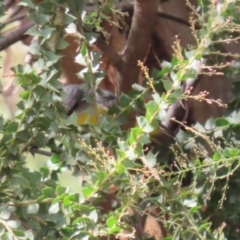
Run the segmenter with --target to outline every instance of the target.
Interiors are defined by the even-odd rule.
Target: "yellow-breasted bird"
[[[66,111],[67,115],[71,115],[74,111],[77,113],[78,117],[78,124],[80,125],[86,123],[88,123],[92,125],[97,125],[98,121],[98,115],[101,114],[106,114],[108,110],[112,105],[116,103],[116,98],[114,93],[110,91],[102,89],[101,88],[101,93],[96,92],[91,89],[86,89],[84,85],[72,84],[63,87],[64,91],[67,95],[63,102],[66,109]],[[90,101],[93,99],[94,95],[95,93],[96,104],[96,108],[94,108],[92,112],[88,111],[84,111],[92,104],[88,102],[86,98],[92,98]]]
[[[67,115],[71,115],[75,111],[78,116],[78,124],[80,125],[86,123],[93,125],[98,125],[98,118],[99,114],[106,114],[108,110],[112,105],[116,104],[116,98],[114,93],[108,90],[101,89],[101,92],[99,93],[90,89],[86,89],[85,85],[81,84],[82,85],[75,84],[71,84],[63,87],[64,92],[68,95],[66,97],[63,101],[66,111]],[[167,129],[159,123],[159,128],[155,129],[149,134],[152,141],[156,143],[160,143],[168,140],[172,140],[173,136],[169,133]],[[87,98],[93,98],[94,94],[95,94],[96,103],[97,107],[93,108],[93,111],[86,111],[91,105],[91,99],[89,103]]]

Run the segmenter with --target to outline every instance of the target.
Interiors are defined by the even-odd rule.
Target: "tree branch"
[[[24,36],[24,35],[28,29],[29,29],[34,25],[31,21],[27,22],[19,28],[16,30],[10,33],[5,36],[0,41],[0,51],[1,51],[13,44],[20,40],[21,40],[27,36]]]
[[[23,6],[16,6],[14,9],[14,10],[8,18],[4,21],[3,21],[1,25],[4,26],[5,26],[15,21],[23,19],[25,17],[26,17],[27,12],[27,8]]]
[[[167,113],[166,120],[161,123],[168,131],[174,135],[176,135],[178,131],[181,126],[179,123],[180,122],[182,123],[186,121],[188,117],[189,113],[188,104],[186,100],[177,100],[175,103],[168,108]],[[190,88],[194,89],[200,80],[201,78],[201,76],[199,76],[195,79],[191,79],[189,78],[184,84],[184,86],[185,90]]]
[[[24,32],[24,27],[12,32],[3,38],[0,42],[0,51],[3,50],[12,44],[24,38],[24,34],[28,29],[26,25],[31,23],[26,23],[25,27],[26,27],[26,31]],[[2,24],[2,25],[6,25],[15,21],[20,20],[26,16],[26,12],[25,11],[23,11],[27,9],[22,6],[17,6],[15,10],[8,19],[5,20]],[[157,16],[184,24],[185,25],[190,26],[189,22],[186,21],[180,18],[158,11]],[[129,3],[116,3],[115,5],[114,3],[114,8],[119,9],[123,12],[129,12],[131,15],[133,12],[133,4]],[[96,6],[93,5],[91,6],[86,5],[85,9],[88,13],[89,12],[96,10]],[[109,53],[113,56],[115,54]],[[99,48],[102,50],[100,47]]]
[[[40,149],[36,148],[30,148],[29,152],[34,155],[35,154],[37,154],[48,157],[51,157],[53,153]]]
[[[6,8],[8,8],[12,6],[15,2],[15,0],[4,0],[4,4]]]
[[[122,60],[121,57],[115,50],[112,46],[106,43],[104,39],[100,38],[98,38],[95,44],[107,57],[109,61],[114,66],[118,69],[120,68],[122,64]]]
[[[138,82],[138,78],[140,73],[140,69],[137,63],[140,59],[141,62],[146,56],[151,40],[152,34],[154,30],[156,24],[157,18],[157,12],[159,1],[157,0],[148,0],[150,1],[142,0],[135,0],[134,5],[134,13],[130,33],[127,42],[127,46],[122,57],[123,63],[119,72],[121,73],[122,79],[121,90],[124,92],[128,92],[132,89],[132,84]]]

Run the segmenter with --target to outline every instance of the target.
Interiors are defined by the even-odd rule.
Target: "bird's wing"
[[[74,111],[79,111],[79,110],[83,111],[87,106],[88,105],[85,99],[84,99],[86,95],[85,93],[86,91],[79,85],[75,84],[71,84],[63,87],[64,91],[67,95],[63,102],[66,109],[66,111],[67,115],[71,115]]]

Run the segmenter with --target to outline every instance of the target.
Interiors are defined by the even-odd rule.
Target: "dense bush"
[[[17,105],[19,109],[13,119],[0,119],[0,139],[0,235],[2,239],[98,239],[102,236],[118,236],[125,235],[134,239],[143,237],[137,223],[142,221],[144,215],[151,215],[161,222],[162,231],[167,231],[167,239],[239,239],[240,193],[239,181],[239,128],[239,65],[228,60],[238,59],[238,55],[221,52],[221,43],[237,41],[239,37],[239,1],[199,1],[191,21],[193,34],[197,45],[182,49],[180,40],[176,39],[172,61],[162,61],[162,70],[153,69],[150,73],[140,61],[139,65],[145,75],[145,83],[141,86],[136,83],[130,86],[133,90],[120,94],[118,104],[109,109],[109,116],[101,116],[98,126],[83,125],[78,127],[76,113],[68,117],[62,103],[63,94],[62,85],[59,81],[61,71],[59,66],[61,57],[59,51],[67,46],[63,38],[65,28],[78,39],[80,48],[77,58],[77,62],[86,66],[82,71],[86,85],[95,90],[103,77],[103,72],[98,68],[100,55],[89,47],[105,30],[101,28],[101,20],[105,19],[115,1],[104,1],[91,12],[85,11],[86,1],[70,0],[47,0],[37,4],[29,0],[22,0],[20,4],[29,8],[29,17],[35,24],[27,33],[35,38],[28,50],[34,56],[31,64],[24,64],[13,67],[17,85],[22,87],[21,100]],[[185,122],[176,122],[181,127],[176,136],[171,137],[162,129],[162,137],[150,142],[149,133],[160,127],[159,121],[165,121],[168,106],[176,104],[180,100],[184,103],[190,98],[226,107],[220,100],[208,99],[206,93],[196,96],[189,96],[189,79],[195,82],[199,74],[216,76],[223,74],[235,79],[233,86],[235,97],[228,107],[227,115],[216,119],[211,118],[203,125],[185,126]],[[58,176],[69,168],[79,181],[81,192],[75,192],[69,187],[60,186]],[[25,165],[28,152],[34,155],[39,154],[48,155],[49,159],[38,171],[31,172]],[[129,112],[137,112],[136,123],[127,130],[120,128],[129,118]],[[2,17],[5,13],[4,5],[0,3]],[[158,211],[152,214],[151,207],[156,207]],[[146,97],[151,100],[147,103],[143,103]],[[119,18],[124,16],[115,10]]]

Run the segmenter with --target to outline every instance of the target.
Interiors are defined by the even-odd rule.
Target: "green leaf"
[[[38,87],[37,85],[33,91],[33,96],[37,102],[38,101],[39,101],[43,95],[46,90],[41,86],[39,84]]]
[[[146,89],[144,87],[138,84],[134,83],[132,86],[133,90],[135,90],[139,92],[142,92]]]
[[[216,152],[217,153],[214,153],[213,157],[212,157],[214,161],[218,161],[222,159],[222,157],[220,153]]]
[[[90,221],[90,219],[86,217],[80,217],[76,219],[75,219],[72,224],[75,225],[81,223],[83,224],[91,222]]]
[[[76,158],[76,160],[82,164],[86,164],[88,161],[88,155],[84,152],[82,150],[78,152]]]
[[[211,224],[212,223],[208,222],[206,223],[205,223],[201,225],[200,225],[198,229],[199,229],[199,232],[201,232],[201,231],[209,229],[209,228]]]
[[[8,226],[15,229],[19,227],[21,224],[22,223],[18,220],[10,220],[6,222]]]
[[[56,154],[53,154],[51,157],[51,162],[54,164],[58,164],[62,162],[62,160],[60,156]]]
[[[41,32],[42,37],[44,37],[44,40],[49,39],[52,35],[53,33],[56,29],[53,27],[44,27]],[[45,52],[47,53],[44,54],[50,56],[47,54],[50,54],[50,53],[55,55],[53,52],[49,51],[49,53]]]
[[[194,161],[194,165],[197,166],[201,166],[201,161],[199,159],[195,159]]]
[[[78,54],[75,58],[75,62],[78,63],[78,64],[86,67],[87,65],[87,63],[84,55],[80,53],[81,54]]]
[[[33,203],[35,204],[29,204],[27,207],[27,213],[30,214],[34,214],[38,213],[39,209],[39,204],[37,203]]]
[[[54,214],[58,213],[60,209],[59,204],[57,201],[56,203],[52,204],[49,209],[49,211],[48,209],[49,214]]]
[[[43,113],[43,115],[49,119],[50,120],[55,120],[56,119],[56,115],[55,110],[53,106],[49,106]]]
[[[86,0],[78,1],[72,0],[68,0],[67,3],[67,4],[70,10],[71,9],[73,11],[82,12],[84,7],[86,4]]]
[[[13,240],[13,239],[10,233],[6,232],[1,235],[1,240]]]
[[[65,207],[66,207],[70,205],[72,201],[71,200],[69,197],[70,196],[66,196],[63,201],[64,208]]]
[[[167,115],[167,111],[163,109],[162,108],[159,112],[158,116],[157,117],[160,122],[164,121],[165,120],[166,120]]]
[[[59,168],[59,164],[52,163],[51,160],[47,160],[49,161],[46,161],[46,165],[50,170],[57,171]]]
[[[130,102],[131,104],[132,99],[133,98],[131,98],[127,95],[123,93],[122,93],[119,99],[119,104],[120,102],[121,107],[125,107],[129,106]]]
[[[230,124],[227,119],[223,118],[219,118],[215,120],[215,122],[216,126],[221,127],[228,126]]]
[[[73,23],[76,19],[76,17],[74,17],[74,16],[67,13],[65,13],[64,16],[64,21],[63,19],[64,23],[65,24],[69,24]],[[63,1],[64,3],[67,1],[64,0],[60,0]]]
[[[169,91],[173,89],[172,83],[168,80],[162,80],[164,88],[166,91]]]
[[[177,57],[173,57],[171,63],[173,67],[178,65],[179,63],[179,59],[178,61]]]
[[[229,158],[233,157],[232,156],[231,151],[229,148],[225,148],[223,152],[224,157]]]
[[[67,188],[62,186],[57,186],[56,191],[55,190],[56,195],[60,195],[65,193],[68,192]]]
[[[15,236],[20,237],[25,237],[25,233],[22,231],[13,229],[13,232]]]
[[[62,194],[58,196],[54,199],[52,203],[55,204],[53,203],[60,202],[66,198],[67,194],[68,193],[63,193],[65,194]]]
[[[66,28],[66,32],[70,34],[76,33],[77,31],[77,27],[75,23],[71,22]]]
[[[47,59],[47,67],[49,67],[56,63],[56,62],[60,60],[61,56],[58,55],[50,51],[47,51],[45,55]]]
[[[85,36],[89,44],[94,44],[92,43],[96,42],[97,39],[99,35],[98,33],[93,33],[95,32],[87,33],[89,32],[85,33]]]
[[[8,205],[7,210],[12,213],[15,212],[16,212],[17,208],[14,206],[9,206]]]
[[[27,91],[23,91],[20,95],[20,96],[22,99],[27,100],[29,98],[30,92],[29,90],[25,90]]]
[[[165,69],[169,69],[173,66],[172,65],[171,63],[166,61],[162,61],[161,66],[163,69],[167,68]]]
[[[114,105],[110,107],[108,111],[108,114],[111,115],[120,113],[121,111],[120,107],[119,107],[115,105]]]
[[[87,187],[84,187],[82,191],[84,196],[86,197],[90,197],[94,192],[94,191],[93,187],[89,186],[85,186]]]
[[[143,132],[149,133],[153,131],[154,130],[152,126],[149,123],[145,117],[141,116],[139,116],[138,118],[137,116],[137,121],[139,128],[141,128]]]
[[[9,219],[11,213],[10,212],[6,210],[2,210],[0,213],[0,218],[5,220]]]
[[[80,52],[84,58],[87,56],[87,46],[86,42],[83,42],[81,48]]]
[[[135,143],[136,138],[137,138],[141,135],[142,131],[141,128],[137,127],[133,128],[132,128],[130,133],[128,139],[129,144],[132,145],[134,143]]]
[[[47,14],[42,14],[38,13],[37,15],[36,13],[36,17],[35,20],[37,24],[42,25],[43,25],[50,21],[50,16],[46,15]]]
[[[81,204],[85,202],[85,198],[83,194],[80,193],[79,196],[79,203]]]
[[[95,184],[100,181],[100,182],[104,180],[106,177],[107,179],[108,173],[104,171],[99,171],[97,172],[92,174],[92,183]]]
[[[78,194],[74,193],[75,194],[68,195],[69,199],[74,202],[77,202],[78,200]]]
[[[89,218],[95,222],[96,224],[98,220],[98,214],[96,210],[94,210],[90,212],[89,217]]]
[[[231,156],[235,157],[239,156],[239,149],[235,148],[230,149],[229,151],[231,155]]]
[[[108,228],[112,228],[116,226],[118,222],[118,219],[116,217],[112,216],[108,218],[106,222],[106,223],[108,227]]]
[[[191,214],[198,213],[200,208],[199,206],[195,206],[197,207],[193,207],[189,210],[189,214]]]
[[[189,50],[191,51],[184,50],[185,56],[188,57],[186,58],[190,60],[195,57],[195,54],[196,50],[195,49],[193,50]]]
[[[11,133],[15,133],[17,131],[18,127],[18,123],[16,122],[12,122],[12,121],[8,123],[6,129],[7,132]]]
[[[40,171],[43,177],[43,178],[47,178],[49,176],[50,172],[48,168],[44,166],[45,167],[40,168]]]
[[[149,122],[153,120],[153,116],[156,115],[156,111],[158,110],[158,104],[154,101],[150,101],[146,104],[145,105],[147,111],[146,116],[147,121],[149,121]]]
[[[120,164],[121,165],[117,165],[116,169],[116,173],[121,174],[123,174],[126,170],[126,169],[124,165]]]
[[[65,41],[62,39],[60,39],[57,44],[57,45],[56,49],[59,50],[60,50],[64,49],[69,46],[69,44]]]
[[[15,174],[13,178],[12,176],[11,183],[11,184],[18,185],[20,185],[25,188],[29,188],[30,187],[29,182],[23,175],[19,174]]]
[[[53,197],[54,197],[54,189],[49,187],[45,187],[47,188],[43,188],[41,191],[44,196],[48,198]]]
[[[196,207],[197,203],[197,200],[193,198],[187,198],[189,199],[184,199],[184,200],[183,204],[188,207],[192,207],[190,208],[195,207]]]
[[[115,226],[111,228],[108,232],[110,234],[119,233],[121,230],[121,228],[117,226]]]
[[[32,36],[41,36],[41,32],[40,34],[38,27],[37,29],[37,26],[34,26],[30,28],[30,30],[29,28],[25,34]],[[37,55],[40,55],[41,54],[41,50],[40,52],[38,45],[39,46],[37,41],[33,41],[30,45],[29,48],[31,48],[36,49],[37,53]]]
[[[156,157],[151,151],[149,152],[148,153],[146,157],[147,162],[148,166],[148,167],[153,168],[156,164]]]
[[[50,120],[44,117],[37,117],[33,120],[35,120],[35,127],[37,127],[41,129],[47,131],[51,124],[51,121],[48,121]]]

